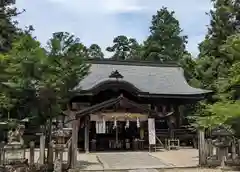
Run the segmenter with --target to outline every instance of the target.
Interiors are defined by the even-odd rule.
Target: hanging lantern
[[[137,128],[140,128],[140,122],[138,117],[137,120]]]
[[[126,122],[125,129],[128,128],[129,128],[129,119],[127,119]]]

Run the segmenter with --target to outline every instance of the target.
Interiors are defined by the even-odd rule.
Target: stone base
[[[4,149],[20,149],[24,147],[23,145],[18,142],[12,142],[14,143],[10,143],[4,146]]]
[[[10,144],[6,144],[8,145],[4,146],[5,156],[4,154],[5,158],[5,164],[8,164],[16,162],[23,162],[25,159],[25,149],[23,145],[16,143],[12,143]]]

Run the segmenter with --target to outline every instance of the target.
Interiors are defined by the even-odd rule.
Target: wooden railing
[[[188,129],[174,129],[170,131],[169,129],[156,129],[156,136],[163,141],[164,140],[170,138],[170,136],[175,139],[179,139],[181,141],[193,140],[195,141],[197,137],[197,135],[196,131]]]
[[[175,137],[179,135],[184,135],[186,134],[191,135],[195,135],[196,133],[196,131],[188,129],[172,129],[171,131],[172,131]],[[160,135],[165,135],[170,134],[170,131],[169,129],[156,129],[156,133]]]

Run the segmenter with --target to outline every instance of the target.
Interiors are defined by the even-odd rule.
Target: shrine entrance
[[[148,114],[132,113],[117,112],[111,113],[104,113],[92,114],[90,118],[90,134],[89,132],[90,140],[90,151],[114,151],[119,150],[124,151],[143,150],[145,145],[148,145],[147,131],[148,125],[147,119],[148,121]]]

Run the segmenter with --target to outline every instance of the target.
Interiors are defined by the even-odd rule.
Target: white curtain
[[[96,121],[96,133],[99,134],[105,134],[106,132],[106,123],[104,117],[102,120],[98,121]]]

